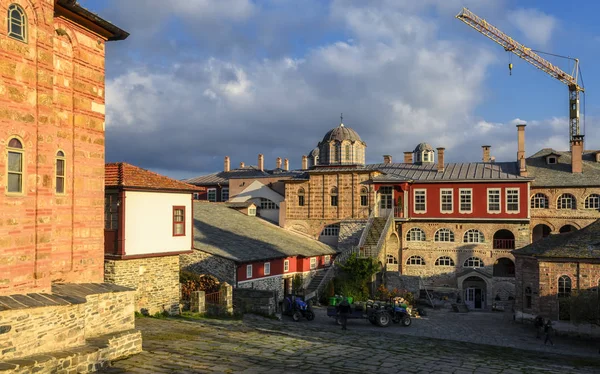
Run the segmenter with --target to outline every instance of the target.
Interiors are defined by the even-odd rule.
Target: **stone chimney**
[[[240,168],[244,168],[245,167],[245,163],[244,162],[240,162]]]
[[[302,170],[307,170],[308,168],[308,159],[306,155],[303,155],[302,158],[302,164],[301,166]]]
[[[284,167],[283,167],[285,171],[288,171],[289,169],[289,161],[286,157],[286,159],[284,159]]]
[[[230,170],[230,158],[229,156],[225,156],[224,161],[224,172],[229,172]]]
[[[413,162],[413,153],[411,152],[404,152],[404,163],[407,163],[412,164]]]
[[[281,157],[277,157],[276,162],[276,167],[277,169],[281,169],[282,164],[282,160]]]
[[[482,160],[484,163],[488,163],[491,162],[490,152],[491,146],[489,145],[483,145],[482,147],[482,151],[483,155]]]
[[[435,149],[437,149],[438,155],[437,171],[439,172],[443,172],[444,170],[444,154],[445,148],[441,147],[439,147]]]
[[[259,154],[258,157],[258,168],[260,171],[264,171],[264,158],[263,154]]]
[[[383,156],[384,164],[391,164],[392,162],[392,156],[390,155],[385,155]]]
[[[571,141],[571,165],[572,173],[582,173],[582,158],[584,143],[584,135],[574,135]]]
[[[518,144],[517,161],[519,164],[519,172],[520,176],[526,176],[528,175],[526,167],[525,154],[525,130],[526,124],[518,124],[516,126],[518,130]]]

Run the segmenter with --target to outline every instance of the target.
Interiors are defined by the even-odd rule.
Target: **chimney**
[[[307,170],[308,168],[308,159],[306,155],[303,155],[302,158],[302,164],[301,166],[302,170]]]
[[[281,169],[282,164],[282,160],[281,157],[277,157],[276,162],[276,167],[277,169]]]
[[[482,148],[483,157],[482,160],[484,163],[488,163],[491,162],[490,152],[491,146],[489,145],[483,145]]]
[[[582,135],[574,135],[571,141],[571,163],[572,173],[582,173],[582,158],[584,142],[583,140],[584,136]]]
[[[229,172],[230,170],[230,160],[229,156],[225,156],[224,161],[224,172]]]
[[[520,176],[527,176],[528,174],[526,169],[525,154],[525,130],[526,124],[520,124],[516,126],[518,130],[518,145],[517,160],[519,164],[519,172]]]
[[[258,167],[260,171],[264,171],[264,158],[263,154],[259,154],[258,157]]]
[[[383,156],[384,164],[391,164],[392,162],[392,156],[390,155],[385,155]]]
[[[408,163],[412,164],[413,162],[413,156],[412,152],[404,152],[404,163]]]
[[[286,157],[286,159],[284,159],[284,170],[287,171],[289,170],[289,161]]]
[[[240,162],[240,168],[244,168],[245,167],[245,163],[244,162]]]
[[[444,170],[444,154],[445,148],[441,147],[439,147],[437,148],[438,156],[437,171],[439,172],[443,172]]]

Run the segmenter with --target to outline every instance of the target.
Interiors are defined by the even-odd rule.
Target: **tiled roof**
[[[571,173],[571,152],[565,151],[557,151],[550,148],[545,148],[526,159],[527,169],[529,176],[534,178],[532,186],[556,187],[579,186],[597,186],[600,182],[600,163],[596,162],[595,154],[599,151],[585,151],[582,157],[582,173]],[[546,157],[551,154],[558,155],[556,164],[547,164]]]
[[[521,248],[511,252],[516,255],[528,255],[536,257],[561,258],[586,259],[600,259],[600,220],[598,220],[578,231],[561,234],[552,235]]]
[[[136,188],[156,190],[181,191],[204,191],[204,188],[195,186],[179,181],[170,178],[124,162],[117,163],[107,163],[105,166],[105,187],[121,187]]]
[[[221,203],[194,202],[194,248],[239,262],[259,261],[299,255],[309,257],[336,253],[335,249],[319,241],[296,234],[265,221],[258,217],[251,217],[232,209]]]
[[[415,164],[405,163],[375,164],[367,165],[366,168],[383,172],[386,174],[375,177],[375,181],[401,181],[412,180],[420,182],[427,181],[475,181],[518,180],[526,181],[529,178],[519,177],[515,162],[505,162],[503,163],[446,163],[443,172],[437,172],[437,164]]]
[[[362,142],[362,140],[356,131],[351,128],[347,127],[342,124],[332,129],[326,133],[321,142],[341,141],[348,140],[353,142],[358,141]]]
[[[223,171],[203,176],[196,177],[185,180],[185,182],[196,185],[200,185],[204,186],[209,185],[228,185],[229,179],[250,178],[287,177],[294,177],[304,172],[298,171],[293,170],[287,171],[280,168],[260,171],[257,166],[245,166],[242,168],[233,169],[228,172]]]
[[[239,202],[227,202],[224,204],[228,207],[233,208],[246,208],[252,206],[250,205],[255,205],[252,201],[248,200],[249,201]]]

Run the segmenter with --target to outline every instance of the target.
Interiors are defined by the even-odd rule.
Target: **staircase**
[[[317,291],[321,283],[326,276],[327,271],[322,271],[318,273],[313,277],[308,285],[305,290],[305,295],[309,295],[312,293]]]
[[[359,254],[360,257],[376,257],[377,255],[376,251],[383,231],[386,225],[387,217],[374,217],[372,223],[368,229],[361,252]]]

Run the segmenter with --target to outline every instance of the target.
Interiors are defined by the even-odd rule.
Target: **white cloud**
[[[518,9],[507,14],[509,19],[527,39],[530,42],[543,47],[547,45],[551,38],[553,32],[557,25],[557,21],[554,17],[536,9]]]

